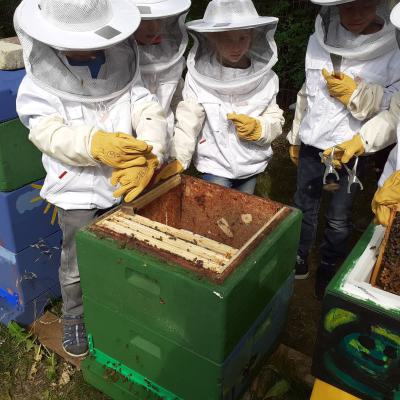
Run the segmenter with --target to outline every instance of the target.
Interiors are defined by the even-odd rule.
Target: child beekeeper
[[[157,97],[162,106],[168,122],[168,145],[173,138],[174,118],[173,101],[175,93],[179,99],[180,97],[182,74],[185,67],[184,53],[188,43],[188,36],[185,25],[185,19],[191,4],[189,0],[163,0],[155,2],[154,0],[138,0],[136,4],[141,14],[141,22],[134,35],[139,48],[141,77],[146,88]]]
[[[81,356],[87,353],[88,348],[83,316],[82,292],[76,256],[75,233],[101,213],[119,203],[121,194],[129,202],[146,187],[159,163],[163,160],[165,148],[166,122],[162,109],[153,96],[141,85],[137,49],[128,39],[140,24],[140,14],[134,3],[129,0],[23,0],[15,13],[14,24],[23,48],[27,75],[20,86],[17,101],[17,110],[22,121],[29,129],[29,139],[43,152],[43,164],[47,173],[41,196],[59,208],[59,223],[63,233],[61,264],[59,275],[63,301],[63,349],[72,356]]]
[[[178,105],[172,154],[176,161],[169,164],[161,174],[162,178],[187,168],[195,151],[194,164],[205,180],[248,193],[254,193],[257,175],[265,170],[272,155],[271,142],[281,133],[284,121],[282,112],[276,103],[276,96],[279,89],[278,76],[271,70],[277,61],[277,51],[274,36],[278,20],[277,18],[259,16],[251,0],[212,0],[208,5],[203,19],[190,22],[186,25],[194,40],[194,45],[189,54],[187,64],[188,70],[183,91],[183,102]]]
[[[394,26],[390,22],[391,1],[381,0],[360,0],[352,1],[312,0],[323,6],[316,20],[315,32],[310,38],[305,61],[306,81],[298,96],[295,118],[292,129],[288,136],[291,159],[298,164],[297,187],[294,204],[303,211],[303,219],[296,268],[296,278],[305,279],[309,274],[307,259],[315,238],[316,234],[325,167],[321,162],[320,152],[337,145],[351,138],[362,126],[364,121],[370,118],[380,111],[388,108],[393,94],[399,89],[400,75],[400,55],[396,42]],[[327,285],[334,274],[337,262],[347,255],[347,241],[352,228],[350,218],[353,202],[359,187],[353,184],[349,195],[348,190],[348,175],[345,168],[338,170],[340,180],[334,183],[334,187],[326,213],[326,225],[323,243],[321,249],[321,260],[317,271],[315,291],[317,297],[321,299]],[[364,163],[360,158],[359,167]]]
[[[384,226],[388,225],[392,208],[396,208],[400,211],[400,148],[399,144],[400,136],[400,91],[392,96],[390,108],[381,112],[375,117],[368,121],[353,138],[338,145],[336,149],[337,160],[341,164],[346,164],[354,157],[360,156],[364,154],[376,152],[392,144],[397,142],[397,146],[393,149],[386,164],[382,175],[378,184],[379,188],[376,193],[372,202],[372,209],[376,217],[375,222]],[[396,34],[398,43],[400,46],[400,5],[398,5],[392,10],[391,17],[391,21],[397,29]]]

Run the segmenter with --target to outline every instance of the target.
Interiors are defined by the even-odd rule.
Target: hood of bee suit
[[[38,86],[57,96],[68,100],[82,102],[96,102],[109,100],[117,97],[128,90],[138,75],[138,51],[136,45],[128,40],[140,24],[140,15],[136,6],[129,0],[23,0],[16,10],[14,16],[14,27],[23,48],[24,61],[27,73]],[[105,62],[101,67],[99,79],[92,78],[87,66],[71,66],[64,51],[94,51],[103,50]]]
[[[396,41],[395,28],[389,18],[395,2],[391,0],[377,0],[377,22],[382,25],[381,31],[371,34],[364,35],[358,34],[354,34],[345,29],[341,24],[339,10],[337,6],[341,4],[352,3],[352,1],[336,1],[312,0],[313,3],[322,5],[321,10],[316,19],[315,28],[316,36],[322,48],[331,54],[335,54],[348,59],[353,59],[363,61],[374,59],[394,50],[397,46]]]
[[[184,56],[188,43],[188,36],[185,24],[186,15],[191,4],[190,0],[137,0],[136,4],[141,14],[142,21],[157,20],[162,28],[159,37],[159,43],[147,45],[139,45],[140,61],[141,71],[144,73],[157,73],[168,69],[180,62]]]
[[[187,62],[188,70],[194,79],[202,85],[211,89],[222,92],[248,93],[259,85],[261,81],[270,77],[272,68],[278,60],[277,53],[277,48],[274,37],[278,22],[278,18],[259,16],[251,0],[212,0],[208,5],[203,19],[189,22],[186,25],[195,42],[189,54]],[[218,55],[210,38],[209,34],[243,29],[251,31],[252,38],[250,48],[247,54],[251,63],[250,67],[244,70],[225,67],[218,61]]]

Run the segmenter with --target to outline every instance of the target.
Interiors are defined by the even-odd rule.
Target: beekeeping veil
[[[354,34],[345,29],[341,24],[339,12],[337,5],[346,3],[350,3],[354,0],[344,0],[340,1],[330,0],[310,0],[314,3],[322,6],[321,10],[316,20],[315,31],[318,40],[321,46],[331,54],[335,54],[345,58],[365,61],[373,59],[383,55],[391,51],[396,48],[395,29],[393,25],[390,21],[390,14],[395,1],[391,0],[376,0],[377,4],[377,22],[382,23],[382,29],[378,32],[371,34],[362,35]]]
[[[277,18],[259,16],[251,0],[212,0],[208,5],[203,19],[190,22],[186,25],[194,40],[194,45],[189,54],[187,62],[188,68],[193,78],[205,86],[217,90],[239,90],[247,88],[251,90],[252,86],[257,85],[270,71],[277,61],[277,49],[274,36],[278,22]],[[208,33],[229,31],[242,29],[252,29],[252,43],[248,55],[251,60],[251,70],[245,75],[237,69],[237,76],[222,76],[223,67],[215,61],[216,57],[214,47],[207,36]]]
[[[137,48],[126,39],[137,29],[140,22],[140,15],[138,10],[131,0],[23,0],[14,14],[14,26],[23,48],[25,66],[27,73],[37,85],[49,92],[67,100],[83,102],[92,102],[105,101],[116,97],[128,89],[138,72],[138,63]],[[84,79],[78,72],[77,68],[71,67],[63,51],[89,51],[102,49],[105,54],[105,63],[102,67],[102,73],[99,79],[92,79],[89,74]]]
[[[136,4],[141,14],[142,20],[161,20],[162,26],[162,31],[161,33],[162,39],[160,43],[155,45],[139,45],[141,72],[146,73],[159,72],[170,68],[182,60],[185,51],[188,44],[188,36],[185,25],[185,19],[191,4],[190,0],[137,0]]]

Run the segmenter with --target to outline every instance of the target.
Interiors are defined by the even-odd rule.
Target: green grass
[[[0,325],[0,400],[105,400],[109,398],[84,382],[81,372],[75,370],[64,362],[61,358],[45,349],[28,334],[22,330],[18,331]],[[303,385],[295,381],[289,372],[270,364],[265,364],[260,374],[244,397],[244,400],[305,400],[309,398],[309,390]]]
[[[76,371],[68,365],[58,356],[44,348],[30,335],[14,326],[8,328],[0,323],[0,400],[98,400],[104,400],[108,398],[85,383],[80,372]],[[61,377],[65,378],[63,383]],[[69,382],[64,384],[69,378]]]

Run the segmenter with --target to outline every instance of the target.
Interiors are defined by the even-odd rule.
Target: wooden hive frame
[[[290,213],[290,208],[284,206],[254,233],[239,249],[184,229],[180,229],[158,222],[137,214],[136,211],[141,209],[182,183],[181,175],[176,175],[143,195],[132,202],[123,205],[117,210],[112,210],[101,217],[94,225],[97,231],[106,233],[113,232],[122,237],[131,238],[155,249],[169,253],[185,260],[200,268],[207,270],[220,276],[224,275],[230,267],[236,265],[243,259],[250,248],[254,247],[261,236],[282,218]]]

